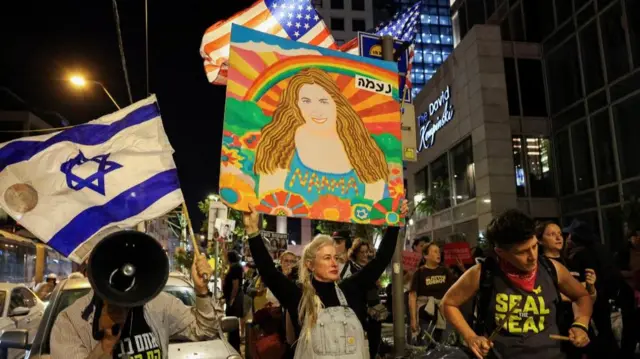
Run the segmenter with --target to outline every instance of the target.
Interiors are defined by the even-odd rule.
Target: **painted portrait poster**
[[[404,197],[400,116],[397,67],[395,63],[365,58],[299,43],[234,25],[232,30],[224,124],[219,191],[221,198],[229,207],[246,211],[250,202],[261,212],[272,215],[379,225],[400,225],[404,221],[399,217],[401,201]]]

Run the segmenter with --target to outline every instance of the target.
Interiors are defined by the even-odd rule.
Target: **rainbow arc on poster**
[[[397,73],[381,69],[375,66],[345,58],[313,55],[306,56],[298,56],[289,58],[276,63],[271,66],[257,77],[253,84],[248,90],[244,99],[247,100],[257,101],[272,87],[283,80],[291,77],[300,71],[306,68],[312,67],[321,69],[329,73],[346,75],[352,77],[358,75],[394,84],[393,91],[396,98],[398,92],[398,77]]]
[[[398,97],[397,73],[366,63],[346,58],[316,55],[290,56],[275,52],[256,52],[238,47],[232,46],[230,56],[235,65],[230,70],[227,86],[227,94],[235,99],[256,102],[266,115],[271,116],[279,103],[281,94],[287,86],[289,79],[300,70],[311,66],[325,70],[330,74],[367,127],[373,133],[387,132],[400,136],[398,125],[388,122],[389,114],[399,111],[399,103],[393,99]],[[379,95],[372,92],[355,88],[355,75],[363,76],[392,84],[394,97]]]

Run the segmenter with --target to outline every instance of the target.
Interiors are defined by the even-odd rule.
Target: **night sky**
[[[114,111],[115,107],[99,87],[80,90],[72,88],[65,80],[70,73],[79,72],[104,84],[122,107],[130,104],[121,63],[112,0],[32,1],[3,1],[0,10],[0,87],[6,87],[25,100],[29,106],[45,111],[57,111],[69,120],[70,124],[80,124]],[[254,0],[159,1],[149,0],[149,30],[150,92],[157,95],[166,131],[176,152],[174,156],[178,167],[182,188],[197,228],[201,219],[196,203],[218,188],[219,158],[224,107],[225,87],[212,85],[207,82],[199,51],[202,35],[209,26],[252,4]],[[117,0],[127,64],[134,102],[146,98],[144,0]],[[0,90],[0,109],[16,109],[14,104]],[[55,127],[62,124],[54,117],[45,119]]]

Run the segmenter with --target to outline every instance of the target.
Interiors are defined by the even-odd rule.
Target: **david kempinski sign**
[[[440,97],[429,105],[428,110],[418,117],[420,127],[419,136],[418,152],[429,148],[433,146],[435,142],[435,136],[438,131],[453,119],[454,112],[453,107],[450,101],[450,87],[447,86],[446,90],[442,91]],[[442,112],[440,116],[436,116],[435,121],[432,120],[434,114],[438,113],[442,108]]]

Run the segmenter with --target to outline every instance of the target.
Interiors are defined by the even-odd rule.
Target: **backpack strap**
[[[557,271],[554,264],[553,264],[552,260],[543,255],[539,255],[539,262],[541,266],[551,277],[553,281],[557,294],[557,302],[561,301],[560,288],[559,289],[558,276]]]
[[[489,306],[493,292],[493,281],[497,264],[495,259],[491,257],[488,257],[483,260],[478,260],[481,267],[481,272],[480,276],[479,289],[474,299],[474,307],[476,314],[475,321],[473,327],[474,331],[479,335],[483,334],[487,331],[486,320]]]

